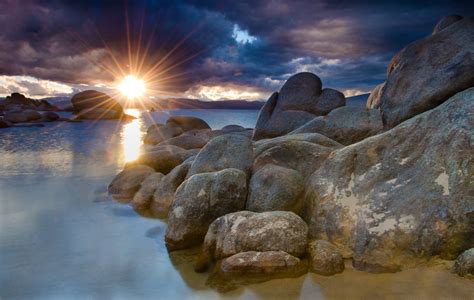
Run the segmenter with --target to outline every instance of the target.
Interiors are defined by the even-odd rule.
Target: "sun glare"
[[[134,99],[143,95],[145,91],[145,85],[144,81],[139,79],[133,75],[127,75],[123,80],[119,86],[119,88],[120,92],[124,94],[127,98],[132,99]]]

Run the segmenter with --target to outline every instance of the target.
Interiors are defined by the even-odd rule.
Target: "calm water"
[[[474,294],[473,282],[453,275],[446,271],[449,265],[441,264],[429,269],[411,270],[396,274],[372,275],[350,269],[340,275],[327,278],[310,274],[296,279],[276,280],[257,285],[252,285],[223,295],[205,286],[206,274],[194,274],[189,257],[181,255],[168,255],[163,240],[166,224],[161,221],[140,217],[129,207],[112,202],[106,195],[106,187],[125,162],[136,158],[140,152],[141,137],[149,124],[155,121],[164,122],[170,114],[186,114],[204,118],[214,129],[230,124],[254,127],[258,111],[218,110],[179,110],[166,113],[141,114],[137,111],[129,111],[140,118],[130,123],[111,121],[72,123],[52,123],[40,128],[13,128],[0,130],[0,299],[174,299],[265,298],[274,299],[297,298],[303,299],[384,297],[443,298],[451,297],[466,298]]]

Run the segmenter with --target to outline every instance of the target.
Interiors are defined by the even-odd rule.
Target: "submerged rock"
[[[473,132],[472,121],[474,117],[474,87],[455,95],[439,107],[411,119],[386,132],[347,147],[335,151],[310,178],[306,186],[306,202],[309,206],[304,210],[311,213],[305,218],[309,222],[311,238],[328,240],[337,246],[346,257],[353,257],[355,268],[376,272],[397,271],[403,266],[415,265],[433,256],[450,259],[454,258],[463,250],[474,244],[474,231],[472,220],[474,212],[474,203],[472,182]]]
[[[461,276],[474,275],[474,247],[463,252],[456,260],[454,265],[453,266],[453,272]]]
[[[175,198],[168,215],[168,226],[165,238],[166,245],[169,251],[187,248],[198,244],[202,242],[210,224],[217,218],[226,214],[244,209],[247,193],[247,181],[246,174],[240,170],[234,169],[226,169],[216,172],[196,174],[188,179],[180,186],[176,192]]]
[[[128,202],[133,199],[134,195],[140,188],[143,181],[151,174],[155,172],[151,167],[142,165],[137,165],[125,169],[116,176],[108,186],[108,190],[109,194],[117,200],[121,202]]]
[[[327,276],[332,275],[339,273],[342,273],[345,267],[344,264],[344,260],[341,254],[335,246],[328,242],[323,240],[318,240],[309,243],[308,247],[308,251],[310,258],[309,265],[310,271],[318,274]]]
[[[345,105],[345,98],[343,94],[338,91],[330,89],[322,89],[322,83],[318,76],[314,74],[306,72],[302,72],[292,76],[284,84],[279,93],[272,94],[263,107],[260,112],[255,129],[253,139],[258,140],[264,138],[269,138],[283,135],[301,126],[317,116],[327,115],[333,109]]]

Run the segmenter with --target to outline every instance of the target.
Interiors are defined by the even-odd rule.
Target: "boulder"
[[[177,166],[191,156],[197,154],[197,151],[193,150],[186,150],[176,146],[170,145],[159,145],[159,146],[149,149],[142,154],[133,164],[138,164],[147,165],[153,168],[158,172],[163,174],[167,174]]]
[[[221,129],[222,131],[227,133],[232,132],[238,132],[247,130],[247,129],[239,125],[226,125]]]
[[[81,120],[112,120],[120,118],[122,115],[118,114],[115,110],[110,110],[102,108],[89,108],[91,109],[86,109],[82,110],[76,114],[76,119]]]
[[[125,169],[116,176],[108,186],[108,191],[111,196],[117,200],[121,202],[128,202],[133,199],[134,195],[140,188],[143,181],[151,174],[155,172],[151,167],[142,165],[139,165],[131,167]]]
[[[256,156],[253,167],[254,172],[266,165],[271,164],[291,169],[296,170],[305,178],[309,177],[323,162],[335,148],[326,147],[309,142],[297,140],[285,140],[266,150],[257,156]]]
[[[294,170],[270,164],[267,164],[252,175],[249,185],[249,192],[246,206],[246,210],[258,212],[271,211],[291,211],[298,213],[301,207],[301,200],[303,199],[304,185],[304,179],[300,173]]]
[[[5,120],[12,123],[19,123],[35,121],[41,119],[41,114],[38,112],[34,110],[28,109],[24,109],[26,110],[18,111],[14,111],[6,112],[4,116],[4,120]]]
[[[180,186],[176,192],[175,198],[168,215],[168,226],[165,238],[166,245],[169,251],[177,250],[187,248],[201,243],[205,236],[209,225],[217,218],[226,214],[244,209],[247,193],[247,181],[246,174],[240,170],[234,169],[226,169],[216,172],[196,174],[188,179]]]
[[[455,95],[438,107],[402,123],[393,129],[350,146],[335,151],[307,181],[305,202],[308,206],[303,210],[310,213],[305,217],[309,225],[311,238],[328,240],[339,248],[345,257],[353,257],[355,268],[376,272],[398,271],[404,266],[416,265],[434,256],[453,260],[460,252],[474,245],[474,229],[473,225],[474,205],[472,178],[473,149],[474,87]]]
[[[203,147],[208,143],[210,139],[210,135],[199,134],[187,134],[185,133],[166,140],[160,143],[160,145],[174,145],[180,147],[184,149],[199,149]]]
[[[319,133],[328,137],[344,145],[348,145],[352,144],[379,133],[383,131],[383,125],[381,116],[379,110],[371,109],[366,109],[362,107],[346,106],[331,111],[327,116],[315,118],[292,132],[291,134],[304,133]]]
[[[169,209],[175,198],[175,193],[177,189],[185,179],[189,169],[194,159],[188,159],[176,167],[161,180],[156,187],[155,192],[153,196],[153,200],[150,207],[152,214],[161,217],[165,217],[168,215]]]
[[[263,252],[268,251],[283,251],[297,257],[302,257],[306,252],[308,228],[305,222],[297,215],[292,212],[282,211],[276,211],[257,213],[246,211],[235,212],[228,214],[217,219],[210,225],[205,238],[201,253],[196,262],[195,268],[197,272],[205,270],[211,261],[225,258],[242,252],[253,251]]]
[[[433,30],[432,34],[435,34],[451,25],[460,20],[464,18],[463,17],[458,15],[451,15],[443,17],[440,21],[439,19],[438,23],[435,26]]]
[[[184,131],[196,130],[205,129],[210,129],[210,126],[203,120],[199,118],[190,116],[181,116],[177,115],[179,116],[170,116],[170,117],[167,121],[167,125],[175,125],[179,127]]]
[[[318,274],[328,276],[333,275],[338,273],[342,273],[345,267],[343,257],[336,247],[327,241],[321,240],[309,242],[308,248],[308,252],[310,257],[309,261],[309,265],[310,271]]]
[[[391,128],[404,121],[439,105],[455,94],[473,86],[474,86],[474,51],[474,17],[467,17],[455,22],[434,34],[410,44],[399,52],[392,60],[388,68],[388,77],[380,99],[382,115],[384,123],[387,127]]]
[[[46,111],[41,114],[41,121],[48,122],[56,121],[60,119],[60,117],[57,113],[50,111]]]
[[[380,98],[383,92],[384,86],[385,86],[385,82],[383,82],[375,87],[370,94],[367,100],[366,108],[369,109],[378,109],[380,106]]]
[[[470,248],[462,253],[456,260],[453,266],[453,267],[452,271],[460,276],[474,275],[474,248]]]
[[[163,174],[156,172],[147,176],[142,182],[139,189],[134,196],[131,202],[132,206],[138,211],[145,211],[149,209],[151,203],[156,189],[160,183],[164,176]]]
[[[7,128],[13,125],[12,124],[12,123],[6,120],[2,117],[0,119],[0,128]]]
[[[338,91],[330,89],[322,89],[322,83],[318,76],[314,74],[306,72],[302,72],[292,76],[284,84],[279,92],[273,93],[262,108],[259,115],[253,137],[255,141],[264,138],[269,138],[283,135],[301,126],[315,117],[325,115],[335,108],[345,105],[345,98],[343,94]]]
[[[253,146],[251,140],[244,136],[233,134],[226,134],[214,138],[201,149],[190,169],[187,176],[188,178],[193,175],[206,172],[213,172],[229,168],[233,168],[244,171],[246,174],[250,174],[254,157],[253,156]]]
[[[120,117],[119,116],[123,114],[123,109],[121,105],[114,99],[108,95],[104,93],[98,91],[92,90],[86,90],[75,95],[71,98],[71,102],[73,107],[74,112],[78,113],[84,110],[95,109],[99,108],[106,111],[114,111],[116,116]]]
[[[146,144],[150,144],[155,145],[172,138],[181,135],[184,131],[179,127],[175,125],[167,125],[159,126],[155,124],[155,125],[150,126],[144,139],[144,143]]]

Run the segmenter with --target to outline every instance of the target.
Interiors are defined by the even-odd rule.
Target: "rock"
[[[227,169],[217,172],[196,174],[188,179],[180,186],[176,192],[175,198],[168,215],[168,226],[165,238],[166,245],[169,251],[187,248],[201,243],[205,236],[209,225],[217,218],[226,214],[244,209],[247,193],[247,183],[246,174],[240,170],[234,169]]]
[[[145,211],[149,209],[151,203],[156,189],[160,183],[164,176],[163,174],[156,172],[150,174],[142,181],[140,185],[140,189],[135,194],[131,203],[135,210],[140,211]]]
[[[283,135],[301,126],[315,117],[325,115],[335,108],[345,105],[345,98],[343,94],[335,90],[329,89],[322,89],[321,80],[315,74],[304,72],[295,75],[289,78],[278,93],[273,93],[262,108],[258,118],[253,137],[254,141],[264,138],[270,138]]]
[[[294,140],[286,140],[264,151],[256,157],[253,166],[254,172],[266,165],[272,164],[291,169],[296,170],[305,178],[309,177],[323,162],[335,148],[326,147],[316,144],[304,141]]]
[[[91,108],[89,109],[85,109],[81,111],[76,114],[76,119],[81,120],[111,120],[120,118],[121,114],[120,116],[115,110],[109,110],[101,108]]]
[[[229,168],[233,168],[244,171],[246,174],[250,174],[253,161],[253,146],[251,140],[241,135],[228,134],[213,138],[209,143],[201,149],[190,169],[187,176],[188,178],[193,175],[206,172],[213,172]]]
[[[310,261],[309,263],[310,271],[318,274],[328,276],[343,272],[344,268],[344,260],[341,254],[335,246],[328,242],[323,240],[318,240],[309,243],[308,248],[308,252],[310,256]]]
[[[174,145],[180,147],[184,149],[199,149],[203,147],[208,143],[210,139],[210,135],[204,135],[186,134],[186,133],[166,140],[160,143],[160,145]]]
[[[6,112],[4,116],[4,120],[5,120],[12,123],[19,123],[35,121],[40,119],[41,118],[41,114],[34,110],[28,109],[24,109],[26,110],[18,111],[14,111]]]
[[[298,171],[270,164],[264,166],[252,175],[249,185],[249,192],[246,205],[246,209],[250,211],[260,212],[269,211],[291,211],[298,213],[301,207],[301,202],[303,198],[304,186],[304,179]]]
[[[474,275],[474,248],[470,248],[462,253],[456,260],[454,265],[453,266],[453,272],[461,276]]]
[[[451,25],[456,22],[457,22],[462,19],[463,19],[463,17],[458,15],[450,15],[442,18],[435,26],[433,30],[432,34],[435,34]]]
[[[0,106],[3,110],[12,110],[10,111],[19,110],[24,110],[29,109],[33,110],[52,111],[58,110],[57,106],[51,105],[47,100],[36,100],[25,97],[23,94],[17,93],[12,93],[11,95],[6,97],[4,101],[1,101]]]
[[[60,118],[61,117],[57,114],[51,111],[46,111],[41,114],[41,120],[46,122],[50,122],[59,120]]]
[[[439,107],[408,120],[388,131],[350,146],[335,151],[308,180],[306,186],[306,199],[308,215],[304,217],[310,225],[310,238],[328,240],[339,248],[344,257],[353,257],[355,268],[376,272],[387,272],[400,270],[404,266],[414,266],[434,256],[452,260],[463,250],[474,245],[474,230],[472,221],[474,214],[474,203],[472,181],[473,136],[474,102],[474,87],[453,96]]]
[[[385,86],[385,82],[383,82],[375,87],[370,94],[367,100],[367,103],[366,108],[369,109],[378,109],[380,106],[380,98],[383,92],[384,86]]]
[[[348,145],[352,144],[379,133],[383,131],[383,124],[379,110],[371,109],[366,109],[362,107],[346,106],[331,111],[327,116],[315,118],[292,132],[291,134],[304,133],[319,133],[328,137],[344,145]]]
[[[84,110],[96,109],[100,109],[104,111],[112,111],[116,113],[109,112],[111,116],[113,114],[119,117],[123,114],[123,109],[121,105],[114,99],[108,95],[104,93],[98,91],[92,90],[86,90],[75,95],[71,98],[71,102],[73,107],[74,112],[78,113]]]
[[[221,129],[222,131],[227,133],[232,132],[237,132],[244,131],[247,129],[239,125],[226,125]]]
[[[209,263],[213,260],[219,260],[242,252],[253,251],[263,252],[268,251],[283,251],[297,257],[301,257],[306,253],[308,228],[305,222],[298,216],[292,212],[280,211],[257,213],[246,211],[235,212],[228,214],[217,219],[210,225],[205,238],[201,253],[194,268],[198,271],[202,271],[206,269]]]
[[[144,152],[133,164],[138,164],[147,165],[155,169],[156,171],[166,175],[177,166],[179,165],[189,157],[196,154],[198,152],[194,150],[186,150],[176,146],[170,145],[160,145]]]
[[[175,125],[179,127],[184,131],[196,130],[205,129],[210,129],[210,126],[203,120],[199,118],[190,116],[170,116],[170,117],[167,121],[167,125]]]
[[[169,173],[159,182],[156,188],[150,208],[153,214],[160,217],[165,217],[168,215],[169,209],[175,198],[175,193],[177,189],[185,179],[186,176],[191,165],[194,160],[189,160],[189,159],[184,162],[176,167]]]
[[[142,165],[139,165],[131,167],[125,169],[116,176],[108,186],[108,190],[109,194],[117,200],[121,202],[128,202],[133,199],[134,195],[140,188],[143,181],[151,174],[155,172],[151,167]]]
[[[11,126],[12,126],[12,122],[11,124],[10,122],[6,120],[2,117],[1,119],[0,117],[0,128],[7,128]]]
[[[474,86],[474,61],[473,57],[474,41],[474,17],[466,17],[454,23],[435,34],[410,44],[399,52],[392,60],[388,69],[388,77],[380,99],[384,124],[391,128],[404,121],[439,105],[455,94],[473,86]]]
[[[159,126],[155,125],[150,126],[144,139],[144,143],[146,144],[150,144],[155,145],[172,138],[181,135],[184,131],[179,127],[175,125],[169,125]]]
[[[331,147],[336,148],[343,147],[343,145],[321,134],[317,133],[301,133],[299,134],[290,134],[270,139],[264,139],[254,142],[254,154],[256,157],[265,151],[271,148],[276,146],[281,143],[288,141],[303,141],[312,143],[327,147]]]

